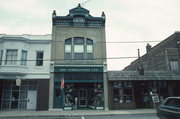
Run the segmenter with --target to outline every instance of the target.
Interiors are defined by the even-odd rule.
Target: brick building
[[[90,15],[89,10],[84,8],[79,4],[78,6],[70,10],[68,15],[64,16],[57,16],[56,11],[53,12],[52,17],[52,33],[51,56],[51,69],[50,92],[50,102],[49,107],[50,109],[54,108],[67,109],[79,109],[83,108],[96,109],[102,109],[107,108],[108,101],[107,100],[107,81],[106,70],[107,66],[106,61],[106,55],[105,34],[105,15],[103,11],[100,17],[94,17]],[[60,84],[65,86],[64,88],[60,88]]]

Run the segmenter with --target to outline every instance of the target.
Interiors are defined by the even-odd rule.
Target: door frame
[[[78,106],[80,107],[87,107],[87,103],[88,105],[87,100],[87,96],[88,90],[86,89],[79,89],[78,93],[80,94],[78,94],[79,96]],[[81,101],[85,101],[85,104],[81,104]],[[82,97],[81,95],[82,93]]]
[[[27,101],[27,109],[36,109],[37,105],[36,106],[37,102],[37,90],[28,90]],[[30,93],[33,93],[33,95],[30,95]],[[33,97],[32,98],[32,96],[33,96]]]

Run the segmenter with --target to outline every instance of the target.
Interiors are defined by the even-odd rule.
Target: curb
[[[24,113],[23,115],[23,111],[19,112],[18,111],[16,112],[12,112],[14,111],[8,113],[8,112],[7,110],[4,115],[0,110],[0,118],[7,117],[70,117],[87,116],[101,116],[108,115],[106,116],[121,115],[130,115],[147,114],[156,114],[156,111],[151,110],[149,111],[127,111],[124,110],[120,111],[115,111],[101,112],[103,111],[99,112],[87,112],[89,111],[82,112],[84,111],[78,112],[68,111],[56,112],[58,111],[54,112],[55,111],[48,112],[50,111],[45,112],[41,111],[41,112],[34,111],[24,112]]]

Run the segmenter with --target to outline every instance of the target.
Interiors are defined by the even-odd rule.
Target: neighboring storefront
[[[108,85],[109,91],[109,108],[113,110],[122,109],[129,109],[150,108],[154,108],[154,97],[156,98],[155,103],[156,106],[167,97],[172,96],[176,96],[178,88],[180,90],[175,84],[180,82],[179,81],[178,77],[180,78],[180,76],[175,76],[171,72],[163,71],[165,72],[156,71],[152,72],[148,71],[143,75],[139,75],[139,72],[135,71],[109,71],[108,73],[109,87]]]
[[[2,102],[1,109],[5,110],[10,109],[36,109],[36,105],[37,101],[36,102],[37,96],[37,80],[26,80],[22,81],[20,86],[17,86],[16,81],[17,80],[3,80],[3,85],[2,94]]]
[[[0,110],[27,110],[31,109],[36,110],[48,110],[49,96],[49,78],[50,80],[49,69],[50,61],[45,59],[50,59],[50,45],[51,35],[9,35],[3,34],[0,38]]]

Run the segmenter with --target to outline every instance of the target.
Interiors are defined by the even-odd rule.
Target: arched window
[[[79,60],[83,60],[84,58],[84,38],[82,37],[75,37],[74,40],[74,59]]]
[[[86,41],[87,47],[87,52],[86,59],[91,60],[93,59],[93,41],[91,39],[87,39]]]
[[[80,60],[84,60],[84,59],[88,60],[92,60],[93,58],[93,40],[87,38],[81,37],[73,37],[75,38],[70,38],[65,40],[65,54],[64,56],[65,60],[71,60],[69,59]]]
[[[72,59],[72,39],[70,38],[71,39],[66,39],[65,42],[65,59],[68,59],[66,60],[71,59]]]

